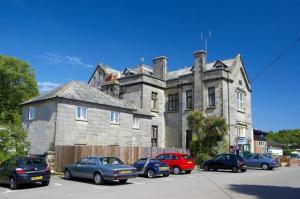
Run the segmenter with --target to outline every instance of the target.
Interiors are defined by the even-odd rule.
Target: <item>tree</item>
[[[228,150],[228,145],[225,139],[225,135],[227,134],[228,130],[228,126],[223,118],[217,117],[205,117],[201,112],[197,111],[193,111],[187,116],[188,125],[189,129],[193,132],[194,137],[192,141],[191,148],[191,152],[193,156],[197,156],[201,161],[217,154],[217,153],[224,152],[226,146]]]
[[[27,152],[28,143],[26,137],[27,139],[27,132],[19,125],[13,125],[11,126],[0,126],[0,163],[5,160],[11,157],[18,155],[25,155]]]
[[[21,124],[21,110],[19,106],[20,103],[38,95],[38,91],[37,82],[36,83],[34,72],[30,65],[24,61],[11,57],[0,55],[0,123],[7,124]]]

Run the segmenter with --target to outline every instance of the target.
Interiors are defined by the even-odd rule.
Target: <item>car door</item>
[[[221,164],[222,166],[221,161],[222,157],[223,159],[223,155],[219,155],[215,157],[212,161],[210,165],[211,168],[216,169],[221,169]]]
[[[4,162],[6,163],[3,163],[0,176],[2,183],[9,183],[9,178],[13,172],[16,166],[16,162],[15,159],[10,159],[6,161]]]
[[[167,160],[166,159],[165,160],[166,156],[167,155],[163,154],[158,156],[155,158],[160,159],[160,161],[165,163],[168,164]]]
[[[254,158],[253,154],[248,154],[250,155],[245,156],[245,160],[246,160],[247,167],[254,167]]]
[[[85,178],[85,169],[88,164],[88,158],[83,158],[75,164],[73,169],[72,171],[72,175],[75,177],[81,178]]]
[[[233,158],[232,160],[231,155],[227,154],[223,156],[220,162],[220,165],[221,169],[231,169],[233,164]]]
[[[261,167],[262,160],[260,159],[260,155],[258,154],[254,154],[253,159],[253,167]]]
[[[88,161],[85,167],[83,168],[82,173],[83,174],[81,174],[83,178],[93,179],[94,175],[94,172],[97,170],[98,160],[97,158],[90,157],[92,158],[88,158]]]
[[[146,164],[147,158],[144,158],[140,159],[134,163],[134,167],[136,168],[138,173],[143,173],[145,165],[146,167],[147,165]]]

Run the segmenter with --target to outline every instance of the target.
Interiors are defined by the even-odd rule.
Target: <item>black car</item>
[[[17,189],[20,184],[28,184],[37,182],[41,182],[44,186],[48,186],[50,181],[50,170],[45,160],[45,158],[41,157],[16,157],[18,158],[14,158],[7,160],[0,165],[0,183],[7,184],[9,184],[11,189]]]
[[[217,155],[215,158],[204,162],[203,167],[204,170],[207,171],[211,170],[212,168],[215,172],[216,171],[219,169],[228,169],[234,171],[232,172],[237,172],[240,170],[241,172],[245,172],[247,169],[246,163],[244,159],[244,158],[239,155],[235,154],[219,154],[221,155]]]

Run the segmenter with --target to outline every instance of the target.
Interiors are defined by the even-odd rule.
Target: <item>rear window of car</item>
[[[158,159],[150,159],[150,163],[160,163],[160,160]]]
[[[21,166],[34,166],[41,165],[45,165],[47,164],[44,158],[23,158],[19,160],[18,165]]]
[[[186,159],[191,159],[191,157],[189,155],[185,154],[183,154],[183,158]]]

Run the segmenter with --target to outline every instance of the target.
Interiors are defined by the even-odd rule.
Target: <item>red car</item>
[[[185,171],[185,173],[190,174],[193,169],[194,169],[195,163],[193,159],[188,155],[187,154],[175,153],[164,153],[157,156],[155,157],[157,158],[168,165],[171,171],[175,174],[179,174],[183,171]]]

